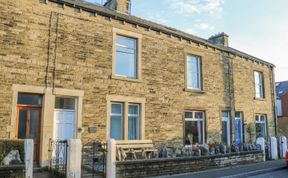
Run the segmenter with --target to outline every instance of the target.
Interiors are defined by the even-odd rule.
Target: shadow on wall
[[[282,135],[288,138],[288,117],[279,117],[278,120],[278,135],[281,135],[282,137]]]

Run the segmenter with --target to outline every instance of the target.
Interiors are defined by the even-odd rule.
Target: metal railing
[[[67,159],[68,141],[66,140],[54,140],[50,139],[49,150],[51,152],[50,169],[50,170],[54,177],[65,178],[66,178],[67,166]]]
[[[107,154],[106,143],[96,142],[98,141],[93,141],[83,146],[82,163],[82,177],[87,178],[101,177],[105,177],[106,173],[106,158]]]

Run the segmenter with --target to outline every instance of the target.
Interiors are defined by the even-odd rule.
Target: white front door
[[[75,116],[75,111],[73,110],[67,110],[55,109],[54,114],[54,140],[63,140],[72,139],[76,137]]]

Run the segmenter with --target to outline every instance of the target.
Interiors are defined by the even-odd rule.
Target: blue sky
[[[132,15],[133,15],[175,28],[205,38],[209,38],[210,36],[219,32],[226,32],[229,36],[229,45],[234,48],[238,49],[255,56],[270,62],[276,65],[276,81],[288,80],[288,0],[132,0]],[[100,0],[88,0],[91,1],[102,1]]]

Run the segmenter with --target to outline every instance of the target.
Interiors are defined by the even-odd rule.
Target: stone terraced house
[[[156,145],[165,144],[187,144],[221,142],[229,145],[233,143],[239,144],[253,140],[260,136],[268,137],[276,134],[276,119],[274,73],[274,65],[228,46],[228,35],[221,33],[205,39],[165,26],[141,19],[130,14],[130,0],[108,1],[104,6],[94,5],[80,1],[66,0],[0,0],[0,138],[33,138],[35,142],[35,160],[43,166],[48,165],[48,148],[50,139],[59,139],[80,138],[84,145],[94,139],[104,141],[109,138],[120,140],[152,140]]]

